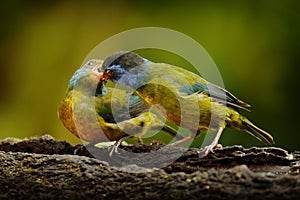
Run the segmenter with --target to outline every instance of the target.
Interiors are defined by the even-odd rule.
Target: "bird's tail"
[[[271,145],[275,143],[273,138],[270,134],[263,130],[259,128],[250,122],[249,120],[245,119],[243,120],[245,127],[246,125],[246,132],[251,135],[258,139],[259,140],[267,144]]]

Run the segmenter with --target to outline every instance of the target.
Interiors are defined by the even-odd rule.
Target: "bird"
[[[133,89],[137,95],[150,105],[160,105],[165,112],[166,121],[190,130],[194,134],[174,143],[177,145],[193,139],[198,136],[201,130],[207,132],[210,128],[217,133],[210,144],[199,150],[199,157],[206,157],[218,144],[219,139],[225,127],[236,130],[243,131],[253,136],[259,140],[269,145],[275,144],[272,135],[258,127],[240,113],[241,108],[249,111],[250,105],[239,99],[227,90],[208,81],[198,75],[183,68],[164,63],[155,63],[131,51],[119,51],[106,58],[101,67],[101,80],[106,83],[109,80],[117,84]]]
[[[143,134],[150,130],[158,131],[162,130],[175,137],[181,139],[180,135],[176,136],[176,132],[173,127],[167,126],[161,118],[159,118],[151,112],[151,107],[142,100],[136,95],[130,95],[127,91],[105,86],[101,80],[101,74],[98,67],[102,66],[103,61],[98,59],[92,59],[88,61],[74,73],[69,82],[65,95],[58,108],[58,116],[62,123],[71,133],[84,141],[89,142],[94,144],[104,142],[113,141],[117,141],[110,155],[114,152],[117,152],[117,148],[123,140],[129,137],[133,137],[140,141]]]

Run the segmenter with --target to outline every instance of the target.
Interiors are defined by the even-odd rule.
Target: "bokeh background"
[[[56,138],[69,141],[74,144],[81,142],[66,130],[57,117],[57,107],[64,94],[70,77],[81,64],[87,55],[97,44],[111,36],[125,30],[145,26],[155,26],[169,28],[184,33],[197,41],[204,47],[214,60],[222,75],[226,88],[239,97],[252,105],[252,112],[245,114],[255,123],[272,134],[276,141],[276,145],[290,150],[300,149],[299,141],[300,137],[299,127],[300,123],[299,94],[300,81],[299,77],[300,27],[300,4],[298,0],[276,1],[266,0],[256,1],[189,1],[126,1],[31,1],[13,0],[11,1],[1,1],[0,12],[1,31],[0,36],[0,139],[11,137],[21,138],[46,134],[50,134]],[[247,148],[253,145],[262,146],[259,142],[246,134],[235,131],[226,130],[220,139],[223,145],[241,144]],[[151,53],[152,60],[158,61],[162,58],[171,60],[172,56],[167,57]],[[175,60],[170,63],[182,65],[182,60]]]

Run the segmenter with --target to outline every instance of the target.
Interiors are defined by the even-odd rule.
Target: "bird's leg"
[[[202,158],[207,156],[210,152],[214,153],[213,148],[218,145],[218,141],[220,137],[222,132],[225,129],[222,127],[220,127],[215,137],[211,143],[211,144],[203,148],[198,151],[199,155],[199,158]]]
[[[137,137],[138,143],[143,144],[143,139],[139,136]]]
[[[120,154],[118,152],[118,148],[124,139],[128,137],[124,137],[120,139],[115,142],[115,143],[111,148],[109,153],[109,157],[112,157],[114,153],[115,154]]]
[[[188,142],[192,140],[198,136],[199,136],[200,132],[198,129],[196,135],[192,135],[181,139],[175,142],[170,144],[170,146],[178,146],[186,142]]]
[[[190,136],[186,137],[182,139],[170,144],[170,146],[178,146],[186,142],[190,141],[194,139],[194,136]]]
[[[143,142],[142,138],[134,136],[129,136],[131,135],[127,136],[126,136],[118,140],[113,144],[115,145],[112,145],[110,150],[109,151],[109,156],[112,157],[114,153],[115,154],[119,154],[118,149],[122,142],[127,139],[130,138],[136,138],[139,143],[143,144]]]

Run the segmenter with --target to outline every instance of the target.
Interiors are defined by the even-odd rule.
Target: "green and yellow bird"
[[[163,63],[155,63],[143,58],[135,53],[123,51],[124,52],[118,52],[105,59],[101,68],[102,73],[101,78],[103,82],[111,80],[119,85],[125,86],[135,90],[135,94],[150,105],[154,105],[159,104],[157,112],[163,110],[166,120],[181,127],[189,129],[193,132],[202,130],[206,131],[210,128],[217,131],[217,133],[211,144],[202,149],[200,156],[206,156],[209,152],[213,152],[213,148],[217,145],[222,132],[226,126],[232,129],[244,131],[267,144],[274,144],[273,138],[270,134],[254,125],[245,117],[239,113],[239,109],[249,110],[250,105],[240,100],[226,90],[207,81],[198,75],[195,74],[182,68]],[[198,134],[181,140],[184,142],[192,138]],[[181,141],[177,141],[178,145]]]
[[[112,141],[122,141],[123,138],[127,136],[132,136],[141,139],[141,135],[149,130],[153,130],[157,131],[162,129],[175,136],[176,132],[173,128],[165,125],[164,121],[154,115],[149,110],[150,106],[140,99],[140,97],[136,95],[129,95],[126,91],[107,87],[101,82],[101,74],[98,69],[102,65],[103,61],[94,59],[89,61],[76,71],[70,80],[67,91],[59,107],[58,112],[59,117],[65,127],[76,136],[85,141],[94,143]]]

